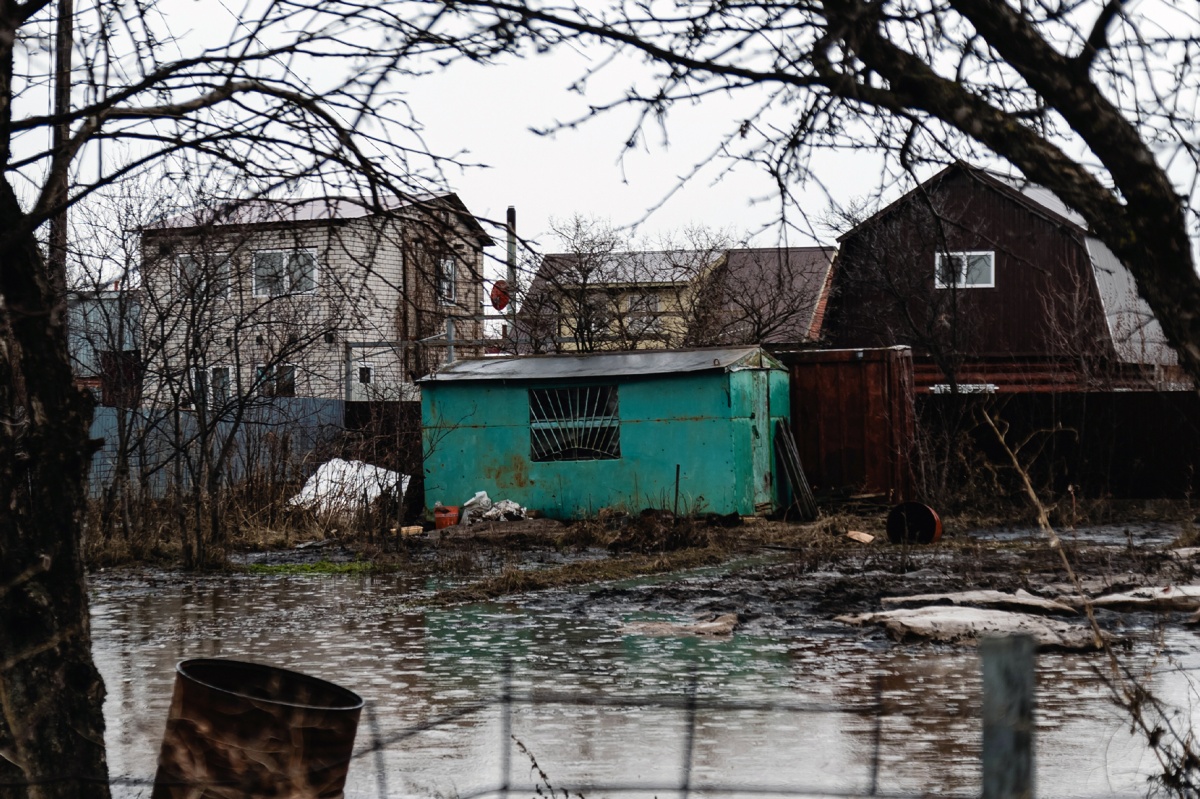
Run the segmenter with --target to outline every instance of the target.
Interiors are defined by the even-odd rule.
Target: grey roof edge
[[[956,160],[914,186],[836,238],[839,244],[863,229],[873,226],[911,200],[920,192],[929,190],[957,173],[962,174],[1002,194],[1028,211],[1042,216],[1055,224],[1067,226],[1080,234],[1087,234],[1087,223],[1064,215],[1060,210],[1049,206],[1024,189],[1044,190],[1057,198],[1048,188],[1021,178],[976,166],[961,160]]]
[[[508,380],[519,381],[542,381],[696,373],[708,371],[732,371],[748,369],[784,369],[783,365],[767,351],[757,346],[670,350],[643,350],[573,354],[538,355],[460,361],[417,381],[429,385],[445,382]]]
[[[365,197],[331,195],[277,199],[263,197],[234,199],[214,206],[185,209],[149,222],[140,228],[142,233],[150,236],[185,235],[199,229],[245,229],[320,226],[391,214],[399,215],[412,209],[435,210],[442,206],[456,217],[484,247],[496,244],[455,191],[444,190],[385,198],[380,204]]]

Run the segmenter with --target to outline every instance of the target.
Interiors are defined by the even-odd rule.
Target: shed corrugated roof
[[[585,378],[634,376],[698,372],[717,370],[730,371],[740,368],[783,368],[774,358],[758,347],[735,347],[680,350],[645,350],[625,352],[525,356],[512,358],[459,361],[420,381],[429,382],[480,380],[552,380]]]

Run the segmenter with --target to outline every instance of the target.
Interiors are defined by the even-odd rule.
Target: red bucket
[[[459,520],[459,510],[458,506],[440,506],[434,508],[434,513],[435,529],[442,529],[451,526],[457,525]]]

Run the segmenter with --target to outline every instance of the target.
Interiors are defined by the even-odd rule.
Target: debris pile
[[[478,491],[475,496],[462,505],[463,511],[460,524],[468,525],[483,521],[514,521],[527,518],[527,509],[514,501],[505,499],[494,502],[490,499],[486,491]]]

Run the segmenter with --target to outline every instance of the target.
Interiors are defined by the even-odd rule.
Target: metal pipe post
[[[1023,635],[984,639],[980,644],[983,678],[983,799],[1032,799],[1034,792],[1034,768],[1033,745],[1034,723],[1035,645],[1032,637]]]

